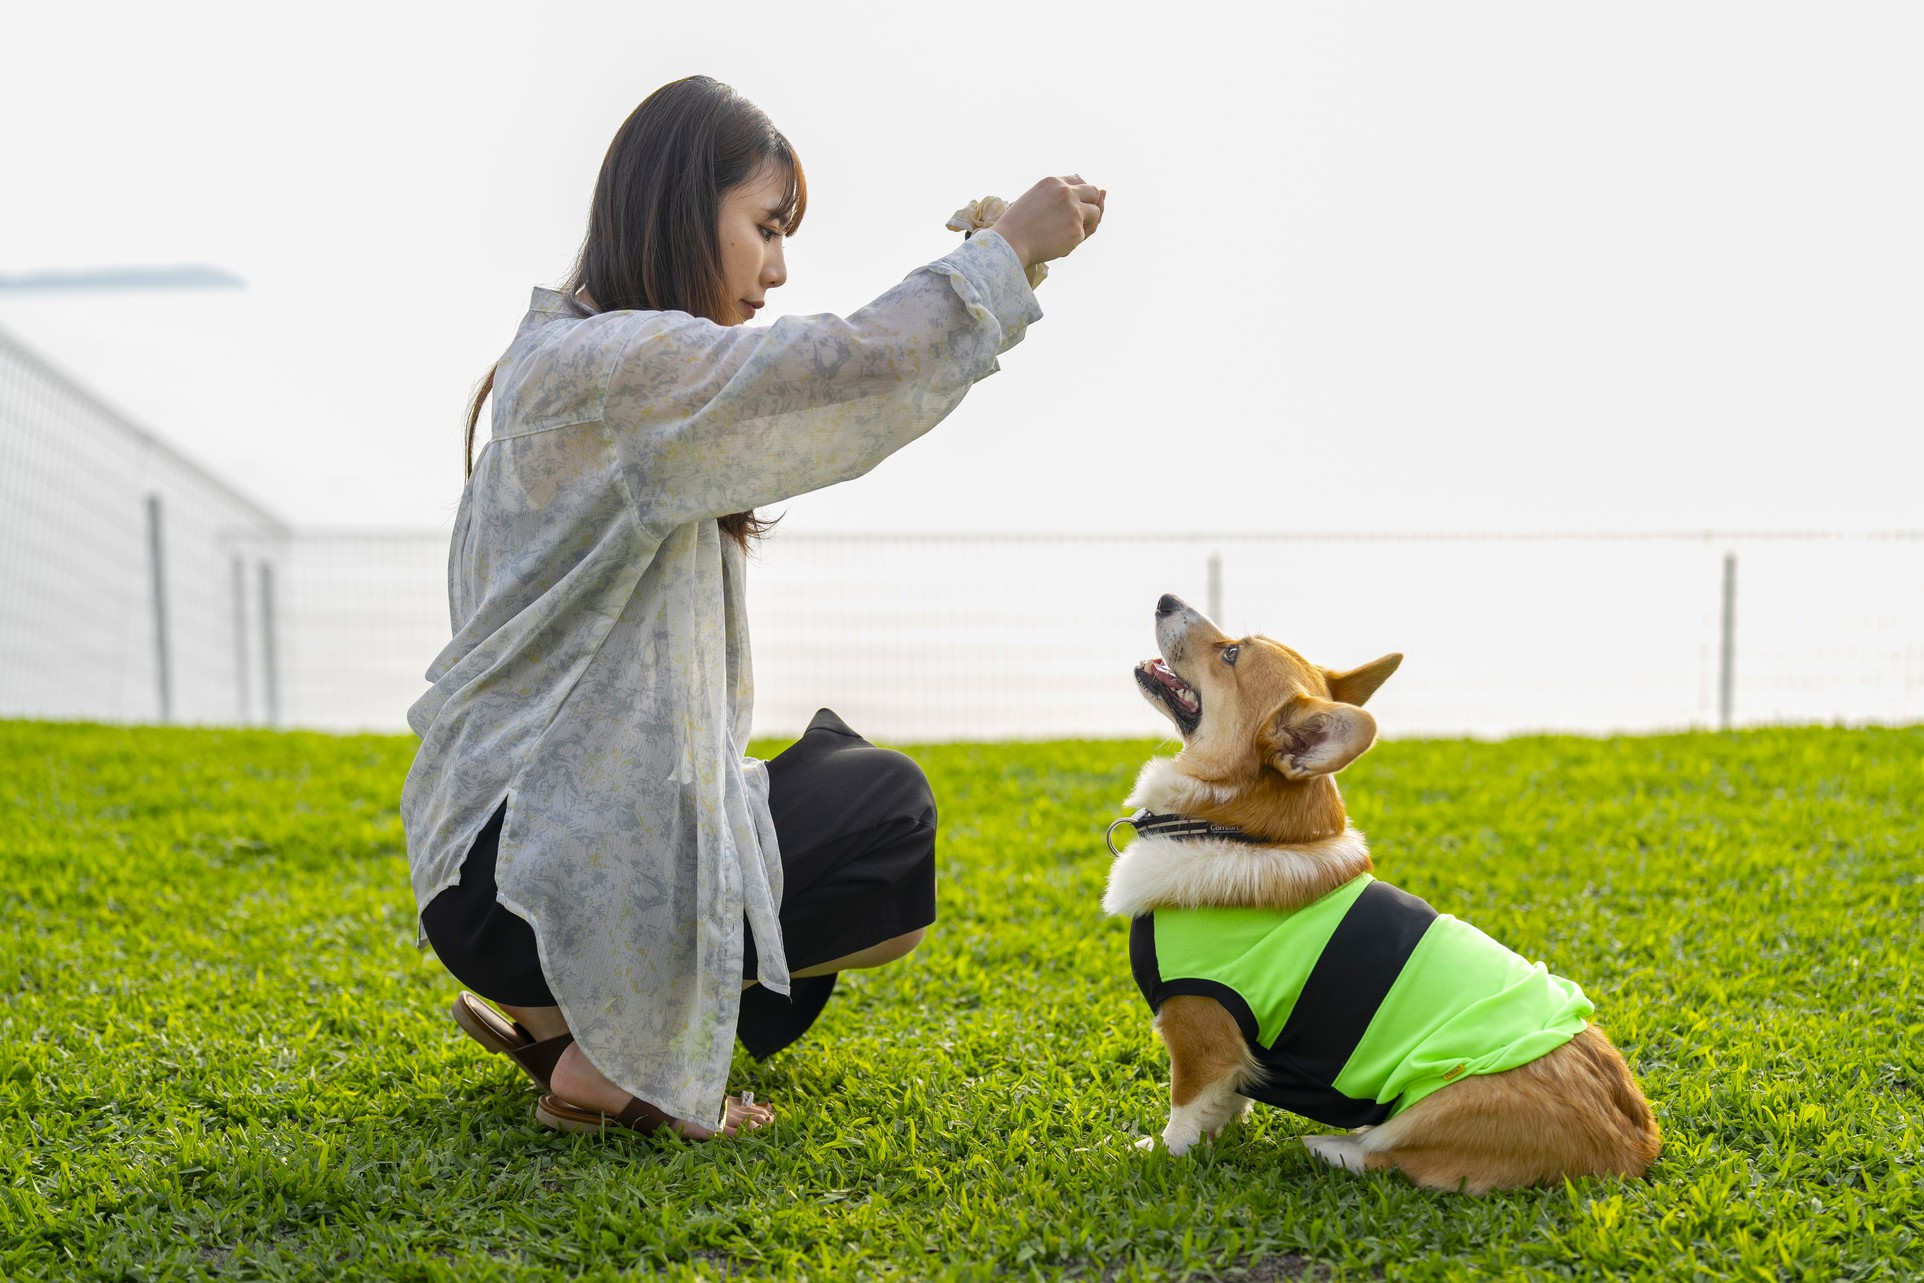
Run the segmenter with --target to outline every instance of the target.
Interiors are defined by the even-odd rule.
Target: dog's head
[[[1391,653],[1355,669],[1339,672],[1315,666],[1287,647],[1264,636],[1231,637],[1181,599],[1165,593],[1156,604],[1156,634],[1161,657],[1138,665],[1134,673],[1144,696],[1174,723],[1185,743],[1180,759],[1189,776],[1226,781],[1269,769],[1294,782],[1335,773],[1367,751],[1376,736],[1376,720],[1361,706],[1397,668],[1403,656]]]

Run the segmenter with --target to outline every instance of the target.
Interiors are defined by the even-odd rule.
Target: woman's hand
[[[1025,269],[1065,256],[1097,230],[1103,215],[1107,192],[1083,181],[1080,175],[1043,178],[1009,206],[992,228],[1012,247]]]

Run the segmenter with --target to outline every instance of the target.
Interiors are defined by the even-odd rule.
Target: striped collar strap
[[[1142,807],[1131,815],[1112,822],[1106,831],[1105,839],[1113,855],[1121,855],[1114,844],[1113,836],[1117,827],[1128,826],[1135,830],[1139,838],[1164,837],[1182,840],[1222,839],[1254,844],[1265,844],[1263,839],[1253,836],[1234,826],[1221,825],[1176,814],[1159,814]]]

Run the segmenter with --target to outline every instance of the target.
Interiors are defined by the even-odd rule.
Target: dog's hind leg
[[[1156,1024],[1170,1050],[1172,1071],[1170,1119],[1161,1135],[1171,1154],[1183,1155],[1205,1135],[1214,1136],[1222,1127],[1246,1113],[1250,1102],[1239,1090],[1256,1070],[1235,1018],[1214,999],[1185,995],[1168,999],[1159,1010]]]
[[[1302,1137],[1303,1144],[1313,1155],[1332,1166],[1346,1170],[1358,1172],[1366,1170],[1367,1153],[1359,1136],[1353,1135],[1328,1134]]]
[[[1384,1124],[1354,1138],[1370,1169],[1395,1168],[1420,1186],[1473,1193],[1545,1184],[1592,1175],[1641,1176],[1658,1152],[1659,1135],[1651,1112],[1622,1058],[1600,1029],[1590,1026],[1568,1043],[1527,1064],[1496,1074],[1466,1078],[1435,1093]]]

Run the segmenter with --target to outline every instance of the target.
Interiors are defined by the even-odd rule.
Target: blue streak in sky
[[[205,265],[182,265],[170,267],[124,267],[78,270],[53,270],[14,274],[0,274],[0,291],[122,289],[245,288],[245,280],[226,269]]]

